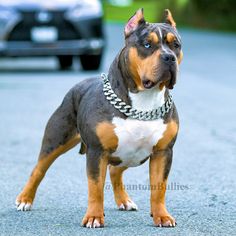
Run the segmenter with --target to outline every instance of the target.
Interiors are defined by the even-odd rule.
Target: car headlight
[[[75,20],[77,19],[89,17],[94,16],[102,16],[103,14],[102,6],[100,1],[98,0],[81,0],[80,2],[71,9],[68,11],[66,15],[70,18]]]

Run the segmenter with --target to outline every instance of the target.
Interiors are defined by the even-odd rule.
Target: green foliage
[[[144,8],[145,15],[145,19],[150,22],[159,22],[162,17],[164,9],[169,8],[171,11],[177,23],[177,26],[182,26],[209,29],[223,30],[232,31],[236,31],[236,0],[133,0],[133,3],[129,6],[123,7],[119,7],[111,5],[106,1],[103,2],[104,7],[105,11],[105,17],[107,21],[120,22],[125,22],[134,14],[136,10],[142,7]]]
[[[236,0],[185,0],[185,3],[181,5],[180,2],[184,0],[170,0],[166,2],[168,7],[170,7],[174,14],[173,14],[176,20],[180,25],[185,26],[189,26],[193,27],[211,29],[232,31],[236,31]]]
[[[103,5],[105,12],[105,18],[107,21],[114,22],[125,22],[140,8],[144,8],[145,19],[150,22],[156,22],[157,17],[160,16],[160,11],[158,10],[160,6],[160,2],[156,0],[136,0],[129,6],[123,7],[121,7],[110,5],[106,0]]]

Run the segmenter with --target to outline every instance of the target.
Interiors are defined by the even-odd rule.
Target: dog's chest
[[[149,156],[152,152],[153,148],[163,136],[166,129],[166,123],[165,125],[162,119],[150,121],[143,121],[131,119],[123,119],[115,117],[112,122],[115,126],[114,132],[118,138],[118,145],[116,151],[111,155],[120,158],[122,162],[119,166],[126,166],[128,167],[137,166],[141,164],[143,160]]]

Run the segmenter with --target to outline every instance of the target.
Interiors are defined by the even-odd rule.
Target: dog
[[[110,67],[108,75],[103,74],[100,78],[85,80],[74,86],[66,95],[62,103],[50,118],[46,126],[38,161],[26,185],[16,199],[17,210],[24,211],[30,210],[38,187],[51,164],[62,154],[81,143],[80,154],[86,154],[86,160],[88,184],[88,205],[86,213],[82,221],[82,226],[90,228],[104,227],[104,185],[107,167],[108,166],[116,204],[120,210],[137,210],[137,205],[133,202],[124,188],[122,177],[123,172],[128,168],[140,165],[149,159],[149,164],[151,195],[150,199],[151,207],[151,214],[155,226],[174,227],[176,223],[175,219],[169,214],[165,205],[165,195],[168,175],[171,167],[173,148],[179,128],[178,114],[170,93],[176,83],[178,68],[183,56],[181,45],[181,39],[177,31],[175,22],[170,11],[166,9],[164,15],[164,23],[147,23],[144,18],[143,9],[139,9],[129,20],[124,29],[125,39],[125,46],[116,57]]]

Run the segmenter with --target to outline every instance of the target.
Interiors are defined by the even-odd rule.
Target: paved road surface
[[[33,210],[29,212],[17,212],[14,207],[14,200],[26,181],[35,163],[39,149],[45,125],[50,115],[60,103],[65,93],[76,83],[97,73],[83,73],[79,71],[63,72],[58,72],[56,63],[53,59],[7,60],[0,61],[0,173],[0,235],[134,235],[236,235],[236,196],[235,192],[236,148],[235,102],[236,98],[236,36],[232,35],[183,30],[182,35],[184,46],[184,58],[178,83],[173,93],[180,115],[181,125],[180,133],[174,151],[174,159],[169,181],[169,189],[167,195],[167,205],[170,211],[177,219],[178,225],[175,229],[156,228],[152,226],[152,220],[149,216],[148,163],[136,168],[129,169],[125,174],[125,182],[131,196],[139,207],[139,212],[121,212],[116,210],[109,179],[107,178],[105,197],[106,228],[102,229],[91,230],[80,227],[81,220],[86,210],[87,196],[87,188],[85,168],[85,157],[78,155],[78,147],[64,155],[52,166],[38,191]],[[118,25],[107,25],[108,47],[103,65],[102,71],[107,71],[108,67],[118,50],[122,45],[122,27]],[[134,186],[140,189],[135,191]]]

